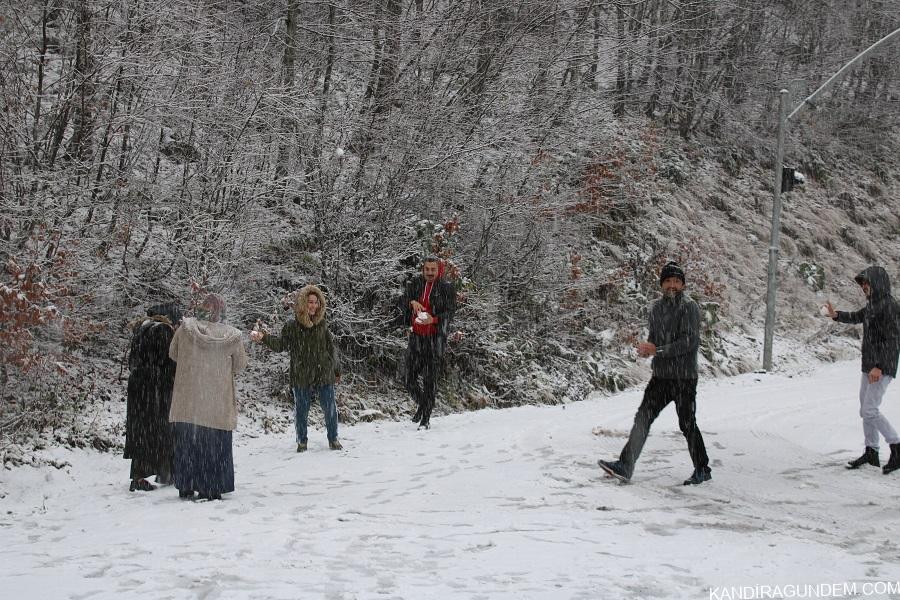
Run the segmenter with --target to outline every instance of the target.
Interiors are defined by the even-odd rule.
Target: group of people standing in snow
[[[221,494],[234,491],[232,433],[238,421],[233,377],[246,366],[248,361],[239,330],[224,323],[225,303],[221,296],[209,293],[195,311],[195,317],[184,317],[177,303],[159,304],[148,309],[148,317],[134,325],[130,349],[127,401],[125,458],[131,458],[131,491],[150,491],[156,487],[146,479],[155,473],[157,483],[163,485],[175,484],[181,498],[221,499]]]
[[[183,318],[176,304],[157,305],[148,309],[148,317],[135,325],[131,348],[125,457],[131,459],[131,491],[155,489],[145,478],[155,473],[158,484],[174,483],[181,498],[217,499],[234,488],[231,434],[236,425],[234,375],[248,364],[239,329],[224,324],[225,303],[219,295],[209,294],[193,318]],[[712,479],[705,443],[696,421],[697,357],[700,344],[700,311],[696,302],[685,294],[686,272],[676,262],[666,263],[658,278],[662,295],[650,308],[647,340],[636,345],[639,357],[651,358],[652,375],[634,418],[629,438],[617,459],[597,461],[606,474],[629,482],[654,420],[670,402],[674,402],[680,429],[685,437],[694,469],[684,485],[702,484]],[[883,267],[871,266],[855,277],[868,302],[857,312],[837,311],[827,302],[822,312],[837,322],[863,324],[862,369],[859,398],[865,446],[863,455],[847,464],[852,470],[865,465],[880,466],[878,451],[880,436],[890,445],[890,456],[882,471],[885,475],[900,468],[900,437],[879,409],[888,385],[896,378],[900,345],[900,308],[891,294],[889,277]],[[340,451],[335,388],[341,374],[337,348],[326,322],[326,298],[321,289],[309,284],[296,295],[293,318],[277,336],[254,330],[249,337],[276,352],[290,353],[290,383],[295,403],[297,453],[308,450],[308,412],[314,395],[324,412],[329,448]],[[430,256],[423,262],[422,273],[405,288],[395,323],[409,327],[405,385],[417,406],[413,419],[421,428],[429,428],[451,319],[457,306],[454,286],[443,278],[443,262]]]
[[[131,459],[130,491],[149,491],[157,488],[147,478],[154,474],[159,485],[175,484],[181,499],[221,500],[222,494],[234,491],[232,433],[238,423],[234,376],[249,363],[240,330],[224,323],[225,301],[219,294],[208,294],[195,311],[195,317],[184,317],[177,303],[158,304],[147,309],[147,316],[133,325],[129,359],[127,399],[125,459]],[[248,337],[275,352],[289,352],[289,379],[295,406],[296,452],[308,450],[308,414],[314,396],[324,412],[329,449],[342,450],[338,434],[338,415],[335,387],[340,381],[341,369],[337,348],[326,321],[326,296],[318,286],[307,285],[294,294],[294,315],[277,336],[254,329]],[[412,279],[401,299],[395,324],[410,328],[405,383],[417,407],[414,419],[421,428],[429,428],[451,319],[456,309],[454,285],[443,279],[443,261],[430,256],[423,262],[421,275]]]

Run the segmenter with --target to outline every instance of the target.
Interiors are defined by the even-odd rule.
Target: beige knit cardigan
[[[211,428],[230,431],[236,429],[237,415],[234,376],[246,366],[248,361],[239,329],[220,323],[212,323],[191,318],[185,318],[173,337],[168,354],[177,364],[169,422],[190,423]]]

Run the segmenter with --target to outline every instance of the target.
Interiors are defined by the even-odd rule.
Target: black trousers
[[[650,426],[660,413],[670,402],[674,401],[681,431],[687,440],[689,452],[695,469],[707,469],[709,461],[701,433],[695,421],[697,379],[659,379],[654,377],[650,380],[636,414],[629,439],[621,453],[620,460],[628,477],[632,475],[636,463],[649,433]]]
[[[409,338],[406,367],[406,388],[417,405],[416,415],[420,417],[421,423],[425,424],[429,423],[431,414],[435,404],[437,381],[441,370],[443,354],[442,341],[438,336],[422,336],[412,333]]]

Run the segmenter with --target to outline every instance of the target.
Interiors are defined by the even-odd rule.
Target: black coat
[[[134,327],[129,356],[130,374],[128,380],[127,399],[126,434],[124,457],[155,465],[166,465],[173,459],[173,442],[169,418],[176,363],[169,358],[168,351],[175,330],[168,323],[148,318]]]
[[[438,318],[436,339],[434,341],[436,354],[442,354],[445,346],[451,322],[456,310],[456,291],[453,284],[440,277],[434,284],[429,299],[431,314]],[[399,314],[394,323],[397,326],[412,327],[414,315],[409,302],[419,299],[424,291],[426,283],[423,276],[419,275],[415,277],[408,283],[400,300],[398,307]]]
[[[886,375],[895,378],[897,373],[898,359],[900,352],[900,326],[897,321],[900,313],[897,302],[891,295],[891,287],[888,273],[881,267],[873,266],[864,270],[855,278],[858,283],[868,282],[873,290],[864,308],[854,312],[839,311],[835,320],[842,323],[863,324],[862,359],[862,372],[867,373],[877,367]]]
[[[648,341],[656,345],[656,353],[652,361],[652,372],[654,377],[665,379],[698,379],[697,354],[700,342],[700,312],[697,303],[683,293],[679,293],[672,299],[664,297],[654,303],[649,316],[649,332]]]

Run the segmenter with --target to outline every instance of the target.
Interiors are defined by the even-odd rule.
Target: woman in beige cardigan
[[[169,421],[174,424],[175,450],[175,484],[182,499],[191,499],[197,491],[200,499],[221,499],[221,494],[234,491],[232,436],[237,420],[234,376],[248,364],[240,330],[220,322],[224,315],[225,306],[222,297],[210,293],[197,311],[198,318],[185,318],[172,340],[168,356],[177,363]]]

